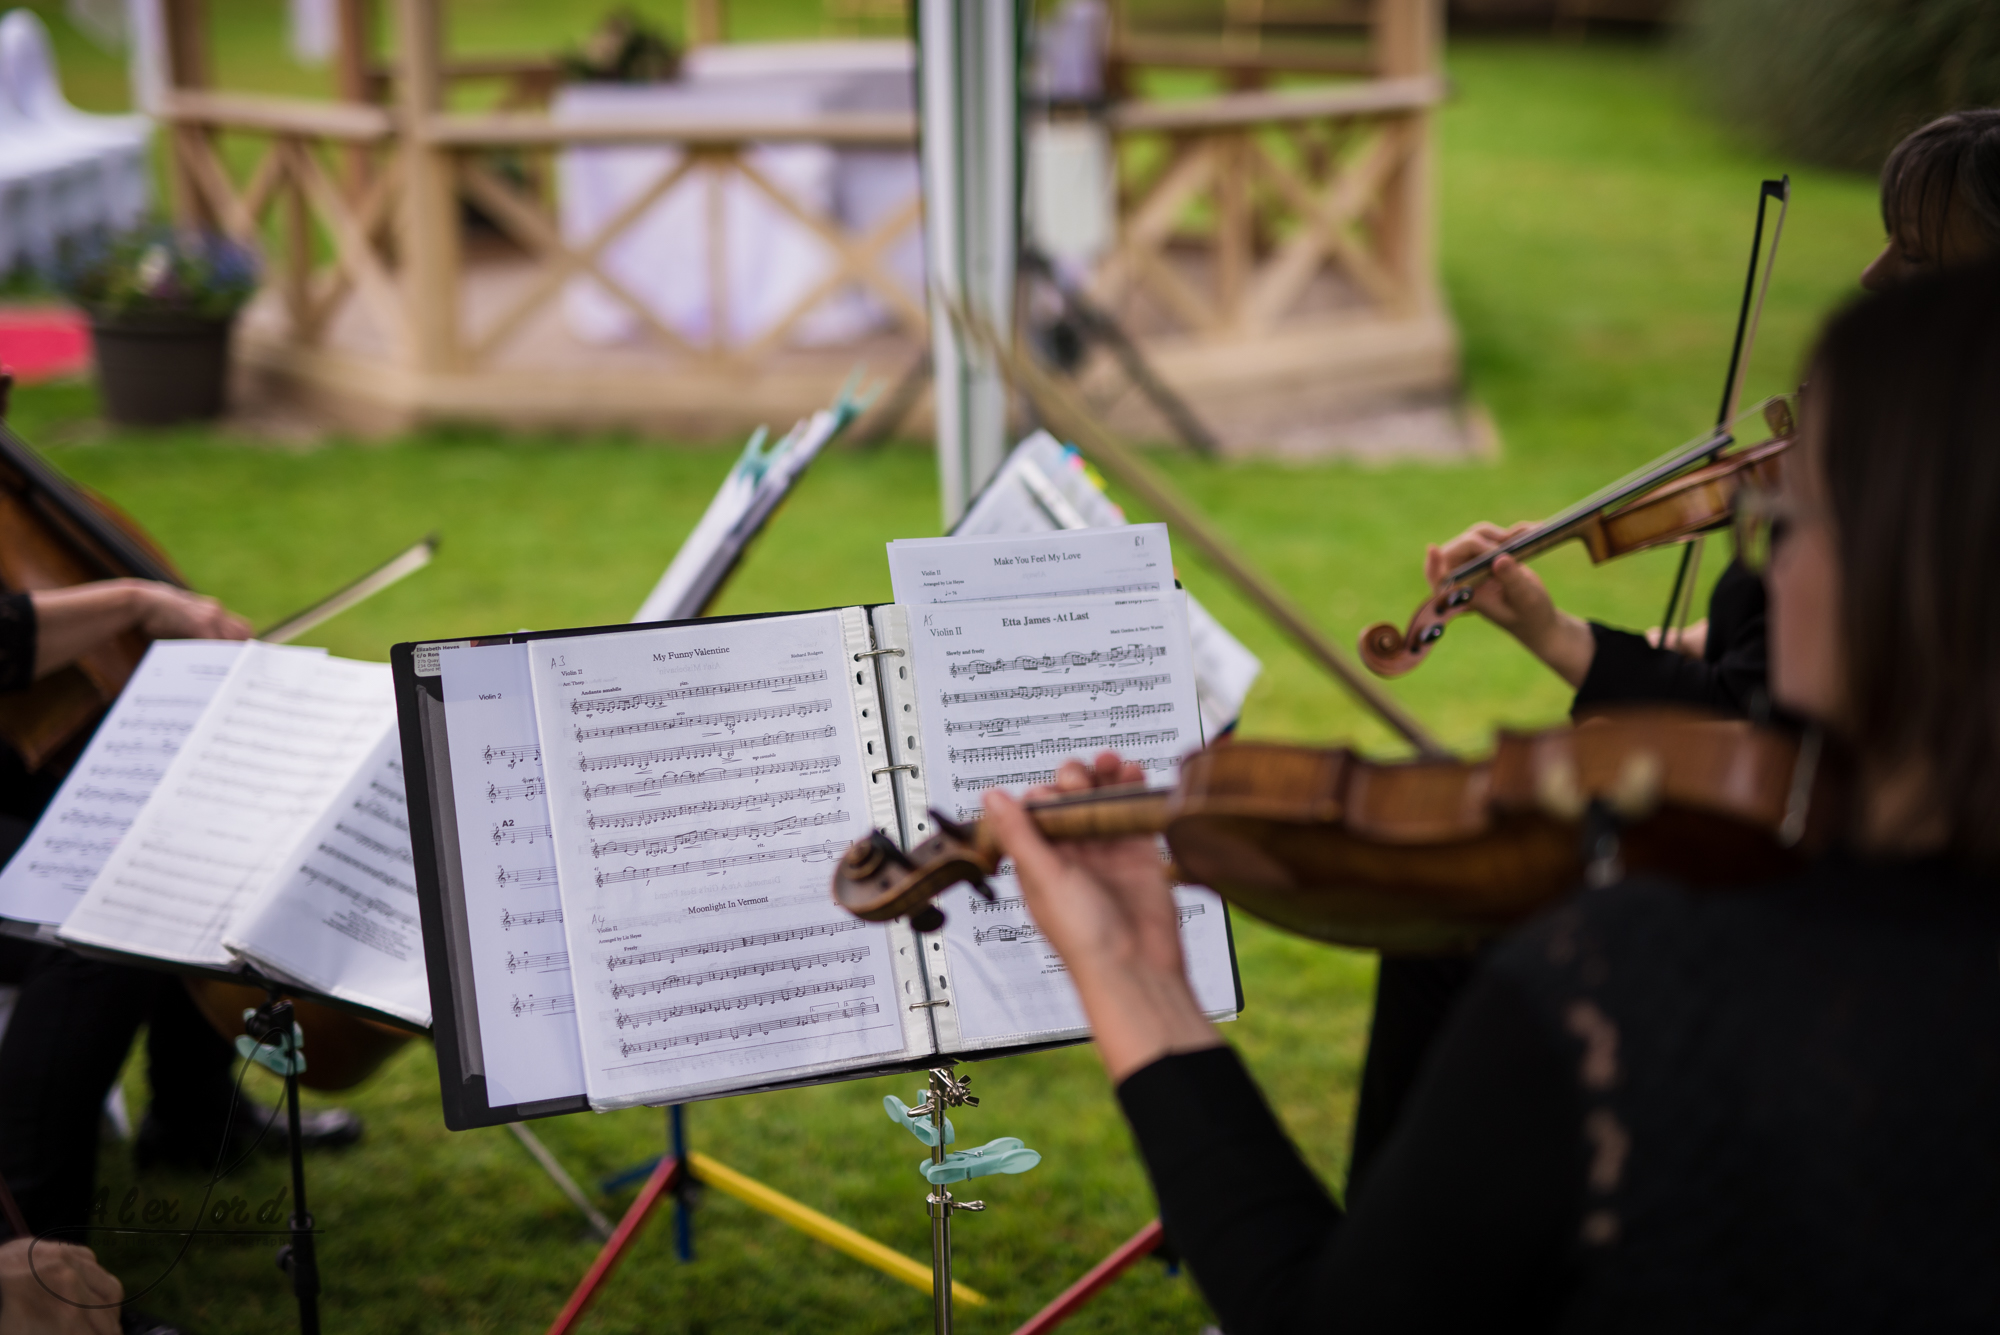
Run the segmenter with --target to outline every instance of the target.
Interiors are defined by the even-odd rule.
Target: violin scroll
[[[1367,667],[1378,676],[1389,678],[1403,675],[1422,663],[1434,643],[1443,636],[1447,624],[1469,610],[1474,592],[1472,585],[1458,585],[1433,594],[1415,611],[1406,630],[1400,630],[1391,622],[1375,623],[1364,630],[1358,643],[1358,653]]]

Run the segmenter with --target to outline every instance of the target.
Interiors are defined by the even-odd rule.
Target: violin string
[[[1736,369],[1723,416],[1728,417],[1738,403],[1745,382],[1776,260],[1789,206],[1789,174],[1780,181],[1780,208],[1773,229],[1771,241],[1740,364]]]

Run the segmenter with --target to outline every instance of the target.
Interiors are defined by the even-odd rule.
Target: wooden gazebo
[[[384,426],[442,419],[568,425],[634,424],[681,434],[715,434],[795,417],[825,403],[858,363],[892,376],[923,355],[925,307],[883,258],[920,227],[917,196],[860,229],[804,207],[758,169],[755,146],[790,142],[913,152],[919,127],[910,112],[855,111],[698,118],[650,115],[575,121],[550,115],[551,60],[452,58],[444,34],[444,0],[383,0],[392,59],[374,67],[371,0],[342,0],[336,102],[272,98],[214,89],[206,56],[206,0],[162,0],[168,36],[159,94],[176,214],[258,243],[267,258],[266,286],[240,329],[239,356],[250,371],[307,400]],[[1439,0],[1290,0],[1312,23],[1279,12],[1282,0],[1229,0],[1225,31],[1207,36],[1140,26],[1121,10],[1113,41],[1108,124],[1120,162],[1118,237],[1089,280],[1098,301],[1121,314],[1158,370],[1236,446],[1253,447],[1317,421],[1415,401],[1446,402],[1457,383],[1457,339],[1438,292],[1432,242],[1431,112],[1441,99]],[[698,167],[711,183],[735,177],[822,240],[835,261],[827,279],[754,339],[686,336],[605,270],[605,250]],[[556,219],[550,162],[570,146],[670,145],[671,164],[587,239],[565,236]],[[633,312],[640,336],[612,346],[580,342],[563,323],[560,295],[580,275]],[[820,300],[858,287],[886,314],[880,329],[837,347],[801,347],[794,336]],[[1140,97],[1148,68],[1219,70],[1223,90],[1186,99]],[[691,0],[690,40],[715,41],[725,24],[717,0]],[[706,247],[717,302],[726,301],[727,231],[711,226]],[[476,81],[503,86],[491,110],[461,111],[457,87]],[[1158,429],[1134,399],[1110,406],[1139,432]],[[1083,368],[1086,385],[1112,385],[1109,365]],[[252,139],[254,148],[224,152],[223,137]],[[468,239],[468,210],[486,229]]]

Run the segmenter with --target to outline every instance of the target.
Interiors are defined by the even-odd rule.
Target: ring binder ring
[[[906,652],[903,648],[884,648],[858,652],[854,654],[854,661],[859,661],[864,658],[888,655],[904,656]]]
[[[871,778],[895,771],[904,771],[914,774],[918,768],[912,764],[893,764],[888,766],[877,768],[870,771]]]
[[[942,1007],[949,1007],[952,1003],[947,999],[940,999],[910,1004],[907,1009],[912,1010]]]

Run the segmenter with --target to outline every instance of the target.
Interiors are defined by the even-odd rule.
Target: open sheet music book
[[[1170,785],[1181,755],[1201,745],[1182,595],[1174,587],[1163,528],[1112,532],[1127,545],[1141,532],[1155,557],[1146,571],[1099,573],[1147,591],[933,607],[892,606],[399,645],[392,651],[447,1125],[460,1128],[564,1111],[674,1102],[922,1066],[942,1055],[978,1056],[1083,1038],[1084,1017],[1060,964],[1011,896],[991,906],[953,899],[951,926],[933,935],[849,917],[829,897],[832,863],[873,826],[910,845],[930,835],[930,807],[971,814],[983,789],[1046,783],[1062,759],[1114,746]],[[1221,1017],[1240,1008],[1226,912],[1207,890],[1178,890],[1191,976],[1205,1008]],[[1006,540],[1014,553],[1037,544],[1055,561],[1102,565],[1111,548],[1095,533]]]
[[[10,925],[90,951],[214,976],[259,976],[405,1024],[430,1023],[388,667],[330,657],[323,651],[250,642],[169,641],[155,643],[19,852],[0,873],[0,914]]]

